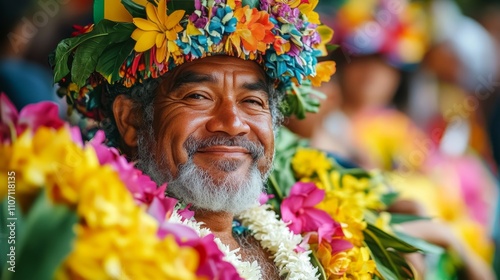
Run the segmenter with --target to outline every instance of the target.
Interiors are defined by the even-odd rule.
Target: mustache
[[[242,147],[248,150],[254,161],[264,156],[264,148],[262,144],[251,141],[244,136],[234,136],[232,137],[220,135],[216,135],[203,139],[196,139],[194,136],[190,135],[186,140],[183,146],[186,150],[190,158],[200,149],[215,146],[237,146]]]

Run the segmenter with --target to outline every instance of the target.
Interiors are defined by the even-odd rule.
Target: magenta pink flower
[[[291,189],[290,194],[287,198],[284,199],[281,205],[281,213],[283,221],[290,222],[289,227],[294,233],[299,234],[310,232],[317,232],[319,241],[319,243],[324,239],[330,242],[334,236],[344,236],[340,224],[332,219],[329,214],[322,210],[315,208],[315,206],[323,200],[325,195],[325,191],[318,188],[312,183],[297,182]]]
[[[190,208],[192,204],[188,204],[184,209],[180,209],[179,208],[178,213],[182,218],[184,220],[188,220],[194,217],[195,212],[188,209]]]
[[[197,250],[200,257],[200,263],[198,267],[197,274],[200,277],[210,279],[231,280],[235,279],[236,280],[242,279],[233,265],[228,262],[223,260],[224,256],[223,252],[218,247],[214,240],[214,234],[210,234],[202,238],[192,239],[180,245],[188,246]]]
[[[57,129],[63,126],[65,122],[59,118],[57,104],[50,102],[38,102],[40,103],[26,105],[19,113],[15,107],[4,93],[0,93],[0,142],[10,142],[12,138],[14,138],[21,134],[27,129],[34,131],[43,126]]]
[[[263,192],[263,193],[260,194],[259,199],[259,204],[261,205],[266,204],[268,200],[274,198],[274,195],[272,194],[267,194]]]

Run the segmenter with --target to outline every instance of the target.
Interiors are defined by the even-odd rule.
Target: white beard
[[[190,160],[180,168],[178,177],[167,185],[167,192],[187,203],[191,203],[195,208],[216,211],[222,211],[237,214],[257,204],[260,194],[264,191],[263,184],[263,179],[260,172],[255,165],[252,165],[246,178],[230,174],[219,184],[213,183],[216,181],[207,172],[201,169]]]
[[[235,175],[230,171],[234,171],[231,162],[226,162],[216,165],[219,169],[227,172],[228,176],[221,181],[217,182],[212,176],[193,163],[191,155],[188,161],[180,166],[177,178],[173,179],[171,174],[167,171],[161,170],[150,149],[155,146],[155,141],[153,136],[152,127],[147,131],[142,131],[138,137],[138,167],[152,178],[156,183],[161,184],[168,182],[167,189],[167,193],[187,204],[191,203],[193,208],[214,211],[228,212],[233,214],[237,214],[257,204],[260,194],[265,191],[264,184],[270,171],[262,175],[257,166],[256,161],[254,161],[245,177]]]

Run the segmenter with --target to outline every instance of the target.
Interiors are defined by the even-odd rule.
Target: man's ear
[[[137,131],[139,126],[137,113],[138,113],[136,109],[134,109],[134,104],[132,100],[128,98],[123,95],[118,95],[115,99],[112,107],[113,113],[118,130],[125,144],[130,147],[137,147]]]

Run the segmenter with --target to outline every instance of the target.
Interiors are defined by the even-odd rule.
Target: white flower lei
[[[272,211],[268,211],[270,205],[261,205],[242,212],[236,218],[241,219],[242,225],[249,228],[254,238],[260,242],[261,246],[269,251],[273,256],[274,263],[278,267],[280,276],[286,275],[286,279],[294,280],[309,279],[318,279],[318,270],[311,264],[309,256],[310,251],[296,252],[295,250],[302,240],[302,237],[291,232],[283,221],[277,219],[277,215]],[[219,238],[214,238],[216,243],[225,256],[225,260],[231,263],[237,270],[240,276],[246,279],[257,280],[262,279],[262,274],[258,264],[255,260],[252,263],[241,260],[241,256],[238,254],[239,248],[231,251],[227,245],[223,244]],[[200,227],[203,223],[192,220],[182,220],[181,216],[175,210],[170,219],[171,222],[181,223],[194,229],[201,238],[211,233],[209,229]]]

